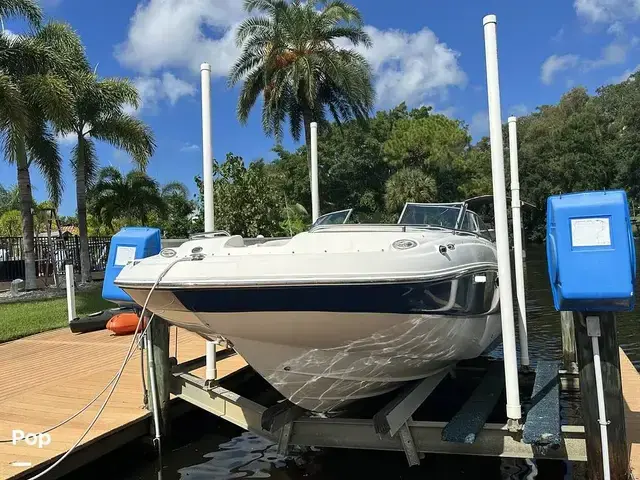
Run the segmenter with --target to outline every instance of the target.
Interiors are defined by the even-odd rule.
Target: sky
[[[503,121],[508,115],[523,116],[540,105],[555,103],[571,87],[584,86],[592,93],[602,84],[623,81],[640,66],[640,0],[538,0],[534,2],[500,0],[352,0],[362,13],[374,46],[362,50],[375,74],[376,110],[391,108],[404,101],[411,107],[431,105],[435,111],[465,121],[475,141],[488,133],[486,82],[482,18],[488,14],[497,14],[501,96]],[[235,27],[246,17],[242,0],[41,0],[48,19],[69,22],[83,39],[90,61],[102,76],[130,77],[140,91],[141,107],[132,113],[148,123],[155,133],[157,148],[147,172],[160,182],[183,181],[194,194],[193,176],[202,172],[200,64],[208,61],[212,68],[213,152],[218,161],[231,151],[249,161],[260,158],[273,159],[274,138],[266,137],[261,128],[259,107],[254,110],[246,126],[237,121],[235,111],[239,88],[229,88],[225,78],[239,51],[234,42]],[[60,137],[61,152],[65,159],[65,189],[59,213],[71,216],[75,211],[75,187],[69,161],[72,145],[69,138]],[[125,173],[133,167],[129,156],[103,143],[97,147],[101,165],[113,165]],[[16,168],[0,160],[0,185],[9,186],[15,183]],[[35,199],[46,200],[46,187],[37,169],[31,171]],[[6,29],[19,33],[23,27],[10,19],[5,21]],[[283,139],[285,148],[297,147],[291,138]]]

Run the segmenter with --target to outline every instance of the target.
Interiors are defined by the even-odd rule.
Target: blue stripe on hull
[[[188,310],[197,312],[304,311],[378,313],[429,313],[434,312],[458,315],[477,315],[489,313],[494,305],[494,298],[497,293],[495,278],[495,272],[477,272],[457,279],[438,282],[399,283],[349,285],[286,286],[251,288],[175,289],[174,294]],[[478,275],[486,276],[486,282],[478,282],[473,279]]]

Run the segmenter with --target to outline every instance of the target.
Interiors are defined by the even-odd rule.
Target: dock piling
[[[150,350],[147,352],[148,356],[153,358],[153,368],[151,368],[151,362],[148,362],[148,371],[149,385],[155,379],[157,403],[152,398],[149,404],[151,411],[154,412],[154,405],[158,405],[161,433],[164,436],[168,435],[170,426],[169,417],[170,382],[171,374],[171,368],[169,360],[169,330],[167,322],[160,317],[155,316],[148,328],[147,333],[149,337]],[[153,395],[153,388],[150,393]]]
[[[608,424],[608,442],[611,480],[626,480],[630,479],[629,457],[625,421],[625,410],[620,369],[620,357],[616,328],[616,316],[613,312],[599,313],[601,332],[599,342],[605,405]],[[592,340],[587,331],[586,314],[576,313],[574,317],[576,346],[580,376],[582,415],[584,421],[588,462],[589,479],[598,480],[606,478],[603,469],[600,421],[596,391],[596,384]]]
[[[561,326],[562,348],[563,367],[568,373],[573,374],[578,373],[578,369],[576,355],[576,345],[573,313],[568,311],[561,311]]]

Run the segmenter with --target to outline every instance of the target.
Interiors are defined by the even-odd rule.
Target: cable
[[[68,450],[54,463],[38,474],[30,478],[30,480],[35,480],[42,477],[50,472],[75,450],[97,422],[114,392],[128,362],[132,356],[132,350],[136,342],[136,336],[134,336],[120,368],[114,379],[106,386],[113,384],[107,396],[92,421],[84,432],[69,450]],[[182,261],[190,261],[194,258],[190,257],[182,257],[175,260],[166,267],[157,278],[150,290],[146,298],[136,328],[136,332],[140,329],[148,303],[153,292],[161,280],[174,265]],[[146,332],[154,318],[156,314],[152,314],[143,331],[139,338],[138,343]]]

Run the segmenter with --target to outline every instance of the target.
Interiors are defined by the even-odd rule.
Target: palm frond
[[[0,0],[0,17],[4,18],[13,17],[21,17],[33,26],[37,28],[42,22],[43,16],[43,12],[37,1],[33,0]]]
[[[84,71],[90,69],[84,46],[78,34],[69,24],[60,22],[50,22],[36,32],[35,40],[45,45],[51,46],[61,60],[61,66],[65,69],[67,73],[78,71]]]
[[[28,75],[22,78],[21,83],[21,88],[27,101],[48,119],[54,122],[65,123],[69,122],[73,104],[73,95],[69,84],[66,79],[55,74],[38,74],[36,75]]]
[[[155,150],[155,142],[153,134],[150,128],[143,122],[135,117],[118,112],[103,118],[98,119],[92,125],[90,133],[92,137],[108,143],[129,153],[134,161],[140,169],[144,170]]]
[[[16,129],[21,132],[25,133],[30,122],[27,110],[27,106],[18,85],[14,82],[12,77],[0,71],[0,105],[3,105],[0,109],[0,131],[5,131],[11,127]]]
[[[51,130],[43,120],[33,125],[26,137],[26,145],[30,162],[31,164],[35,164],[42,174],[45,180],[50,199],[55,205],[59,205],[64,187],[62,171],[62,166],[63,160],[59,152],[57,141]]]
[[[178,195],[184,198],[188,198],[189,193],[188,189],[184,183],[176,181],[165,184],[162,188],[161,191],[162,196],[165,197],[173,195]]]

